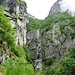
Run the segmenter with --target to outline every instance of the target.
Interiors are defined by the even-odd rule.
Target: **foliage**
[[[45,19],[42,24],[40,30],[41,28],[42,35],[45,31],[46,32],[51,29],[52,29],[52,27],[54,23],[53,22],[53,18],[51,17],[49,17]]]
[[[18,1],[18,3],[22,1],[23,0],[16,0],[17,3]]]
[[[27,7],[27,5],[25,1],[21,0],[16,0],[17,3],[20,3],[25,4],[23,5]]]
[[[4,11],[3,7],[0,6],[0,12],[3,13],[4,13]]]
[[[64,59],[61,63],[61,64],[57,70],[56,73],[58,75],[75,75],[75,70],[74,72],[75,68],[75,59],[73,58],[68,58]]]
[[[49,69],[46,71],[46,75],[53,75],[54,74],[54,70],[50,68],[51,69]]]
[[[23,48],[25,52],[26,58],[26,60],[30,63],[32,63],[32,58],[29,50],[27,45],[24,45]]]
[[[9,19],[5,16],[3,12],[4,12],[2,8],[0,6],[0,44],[6,44],[4,45],[8,46],[9,49],[11,49],[11,51],[18,57],[14,58],[10,58],[4,61],[3,60],[2,66],[6,73],[6,75],[34,75],[34,70],[32,66],[33,65],[29,63],[31,63],[31,58],[30,53],[26,45],[22,48],[23,47],[17,46],[16,47],[15,38],[15,33],[14,29],[13,29]]]
[[[64,21],[68,19],[70,20],[72,18],[70,14],[69,16],[69,14],[65,12],[66,13],[62,13],[53,17],[55,23],[60,21]]]
[[[70,52],[66,58],[62,60],[58,67],[57,67],[53,69],[48,69],[46,72],[47,75],[75,75],[75,70],[74,72],[75,68],[75,47],[74,47],[70,49]]]
[[[0,66],[0,75],[2,72],[2,75],[5,75],[5,71],[3,69],[1,65]]]
[[[59,28],[55,28],[54,30],[54,34],[61,35],[61,32]]]
[[[75,47],[74,47],[70,49],[69,57],[72,58],[74,58],[75,60]]]
[[[21,57],[27,58],[26,57],[26,55],[24,49],[20,46],[16,46],[16,44],[13,48],[13,50],[12,50],[16,56]]]
[[[54,57],[52,58],[48,58],[48,59],[44,61],[44,65],[47,66],[48,66],[52,65],[55,61],[56,58]]]
[[[41,25],[40,20],[31,18],[29,18],[29,24],[27,26],[27,30],[30,31],[34,31],[40,28]]]
[[[3,10],[0,6],[0,43],[3,44],[1,43],[6,43],[8,47],[13,45],[14,43],[15,45],[15,32],[13,28],[12,27],[10,20],[4,15]]]
[[[53,25],[58,22],[60,23],[60,30],[62,30],[63,32],[64,27],[70,24],[69,23],[65,21],[68,19],[71,20],[72,19],[71,15],[70,15],[66,13],[61,13],[61,14],[54,16],[47,17],[43,22],[43,25],[42,23],[40,30],[41,28],[42,35],[45,31],[46,32],[53,28]],[[57,33],[60,34],[60,31]]]
[[[23,3],[25,7],[26,6],[27,8],[27,5],[25,1],[21,1],[22,5]]]
[[[32,66],[33,65],[29,64],[28,63],[22,56],[21,58],[9,59],[3,62],[2,65],[3,69],[6,71],[6,75],[34,75],[34,71]]]

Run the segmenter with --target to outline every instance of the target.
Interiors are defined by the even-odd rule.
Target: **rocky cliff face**
[[[65,27],[64,31],[68,33],[65,34],[64,32],[62,35],[57,34],[59,33],[54,30],[58,30],[60,33],[60,24],[59,23],[55,23],[53,26],[53,29],[49,31],[45,34],[44,33],[44,38],[42,39],[42,43],[43,57],[42,55],[43,59],[46,58],[46,59],[52,57],[57,57],[55,58],[60,59],[66,56],[66,55],[69,51],[68,50],[72,47],[74,46],[75,42],[75,38],[72,39],[72,37],[69,32],[66,31],[70,31],[71,33],[72,28],[71,28],[67,26]]]
[[[41,62],[39,61],[43,61],[48,59],[49,58],[54,58],[58,61],[56,62],[59,62],[66,57],[66,56],[69,52],[69,49],[75,46],[75,38],[74,29],[72,25],[74,21],[73,17],[69,15],[66,14],[66,11],[65,13],[61,13],[60,2],[63,0],[57,0],[56,4],[55,2],[51,9],[47,18],[49,18],[48,20],[50,19],[50,23],[49,21],[46,22],[49,22],[49,24],[47,23],[45,26],[44,28],[44,26],[38,30],[34,31],[36,32],[32,31],[27,32],[27,43],[29,46],[30,52],[31,50],[32,58],[39,63]],[[39,66],[37,63],[35,64]],[[38,61],[36,60],[39,59]]]
[[[12,27],[16,30],[16,43],[22,46],[25,42],[26,44],[26,23],[28,23],[28,20],[26,7],[25,2],[18,2],[15,0],[0,0],[0,5],[4,8],[4,12],[6,16],[10,19],[12,23]]]
[[[11,52],[8,48],[5,47],[5,45],[1,45],[0,43],[0,63],[1,65],[2,61],[7,60],[7,59],[12,57],[13,56],[14,58],[15,54]]]
[[[50,10],[48,16],[56,15],[60,13],[61,13],[61,9],[60,4],[61,6],[60,2],[63,0],[57,0],[53,5]]]
[[[33,59],[35,60],[42,57],[41,52],[41,41],[40,30],[39,29],[35,31],[36,32],[30,31],[27,33],[27,43],[29,47],[29,49],[31,53]]]
[[[62,15],[59,20],[59,17],[61,14],[60,2],[63,0],[57,0],[56,4],[55,2],[51,9],[48,16],[49,18],[49,16],[52,17],[52,15],[56,15],[58,16],[57,18],[53,19],[51,17],[50,21],[52,19],[52,22],[50,22],[50,25],[49,25],[47,24],[45,28],[41,28],[34,31],[28,31],[26,34],[26,23],[28,23],[28,20],[26,8],[25,4],[22,2],[19,3],[14,0],[0,0],[0,4],[3,8],[4,6],[4,12],[6,16],[10,19],[12,23],[12,27],[16,30],[16,43],[22,46],[25,43],[27,43],[32,56],[33,60],[35,60],[35,65],[33,66],[37,67],[34,69],[41,68],[42,68],[42,61],[43,61],[49,58],[55,58],[60,61],[60,59],[62,59],[66,57],[66,56],[69,52],[69,50],[70,48],[75,46],[75,35],[74,37],[75,33],[74,34],[75,30],[74,32],[75,29],[71,26],[68,25],[74,24],[72,22],[72,16],[71,19],[69,18],[61,18],[64,16]],[[2,60],[8,57],[10,56],[8,56],[7,56],[8,54],[11,55],[8,53],[10,52],[6,52],[8,51],[6,49],[5,54],[0,55],[1,59],[0,57],[0,62],[2,62]],[[49,26],[47,30],[46,27],[47,29],[47,25],[48,25]],[[6,55],[6,56],[4,58],[4,55]],[[60,15],[57,15],[58,13]],[[51,26],[53,27],[49,28]],[[34,18],[33,16],[32,18]],[[45,32],[42,32],[43,31]]]
[[[47,60],[51,58],[56,60],[57,63],[60,62],[65,58],[66,58],[66,55],[70,53],[69,52],[70,48],[71,48],[75,47],[75,38],[74,34],[75,36],[75,32],[74,30],[75,28],[71,26],[72,20],[72,16],[71,19],[68,19],[68,18],[60,20],[60,18],[58,21],[54,22],[55,19],[54,18],[53,23],[49,24],[52,25],[52,28],[49,28],[48,26],[48,30],[47,30],[46,29],[47,28],[43,28],[35,31],[36,32],[32,31],[27,32],[27,43],[32,56],[33,60],[35,60],[35,66],[34,64],[35,69],[41,69],[42,67],[42,63],[43,63]],[[60,15],[62,15],[61,13]],[[44,30],[46,30],[46,31],[44,31]],[[42,32],[43,30],[44,32]]]
[[[40,29],[40,36],[39,38],[38,33],[39,32],[33,32],[31,31],[27,33],[27,43],[29,46],[30,52],[31,50],[32,58],[35,60],[39,58],[40,59],[47,59],[52,57],[56,57],[57,59],[61,59],[62,57],[66,57],[64,56],[68,53],[68,49],[69,49],[75,45],[75,38],[72,38],[71,33],[70,32],[74,30],[70,27],[69,26],[65,26],[64,30],[65,32],[66,33],[61,33],[60,24],[59,22],[55,23],[54,22],[52,29],[51,29],[43,34],[42,36],[41,34],[42,34]],[[71,22],[69,21],[67,20],[67,22]]]

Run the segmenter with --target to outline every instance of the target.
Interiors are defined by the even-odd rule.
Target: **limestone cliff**
[[[57,2],[55,2],[50,11],[48,17],[44,20],[42,24],[43,24],[38,30],[34,31],[28,31],[27,34],[27,43],[29,47],[30,51],[32,55],[32,57],[35,61],[36,62],[36,61],[41,64],[41,61],[45,62],[43,61],[50,59],[48,58],[52,58],[56,59],[57,64],[58,62],[60,63],[62,59],[64,59],[69,52],[69,49],[75,46],[75,35],[74,37],[75,33],[74,29],[75,21],[74,22],[75,18],[70,15],[66,12],[62,12],[61,14],[60,2],[63,0],[57,0]],[[37,64],[39,68],[40,68],[38,64],[36,63],[36,66]],[[38,62],[37,60],[38,58]]]
[[[0,0],[0,5],[4,8],[4,12],[6,16],[10,19],[12,23],[12,27],[16,30],[16,43],[22,46],[25,42],[26,44],[26,23],[28,23],[28,20],[26,7],[26,3],[21,1],[22,2],[18,2],[15,0]]]
[[[61,13],[61,9],[60,4],[61,6],[60,2],[63,0],[57,0],[53,5],[50,10],[48,16],[56,15],[60,13]]]

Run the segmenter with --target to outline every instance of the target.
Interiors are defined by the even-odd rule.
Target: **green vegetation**
[[[54,57],[50,58],[48,58],[48,59],[44,61],[44,65],[48,67],[49,66],[50,66],[54,63],[56,58]]]
[[[39,72],[34,71],[34,69],[32,65],[33,63],[32,58],[30,54],[30,50],[29,52],[28,47],[27,45],[22,46],[24,47],[18,46],[16,46],[15,39],[15,31],[12,27],[12,25],[9,19],[4,15],[4,11],[2,7],[0,7],[0,44],[2,45],[11,51],[15,56],[15,58],[13,57],[6,60],[2,62],[1,66],[0,67],[0,72],[5,73],[5,75],[37,75],[35,74]],[[50,34],[43,34],[49,31],[50,29],[52,30],[55,23],[59,23],[60,27],[54,29],[54,34],[61,36],[63,34],[67,36],[68,38],[69,36],[70,35],[72,39],[75,38],[75,16],[72,17],[72,16],[66,13],[63,13],[55,16],[53,16],[46,18],[43,22],[41,19],[41,21],[37,19],[30,18],[29,21],[30,21],[28,25],[27,26],[27,31],[35,31],[39,29],[40,29],[42,34],[44,37],[43,41],[41,42],[45,42],[46,39],[46,41],[49,40],[49,42],[53,42],[53,41]],[[59,64],[60,65],[56,67],[52,69],[52,68],[49,67],[54,64],[56,60],[56,58],[55,57],[47,59],[48,60],[45,60],[43,65],[44,65],[43,71],[39,73],[41,74],[39,75],[75,75],[75,48],[71,48],[70,51],[71,52],[67,55],[66,56]],[[20,2],[24,3],[25,7],[26,6],[26,2],[25,4],[22,0],[15,0],[19,3]],[[16,12],[16,21],[17,23],[18,16]],[[37,39],[35,42],[37,43]],[[50,45],[46,46],[49,47],[49,46]]]
[[[58,72],[59,70],[59,74],[57,75],[63,75],[61,74],[68,75],[74,75],[75,73],[74,68],[75,70],[75,47],[74,47],[70,49],[70,52],[67,58],[66,58],[61,62],[60,66],[57,71]]]
[[[75,70],[75,59],[73,58],[67,58],[63,60],[58,68],[57,67],[56,74],[59,75],[74,75],[75,73],[74,68]]]
[[[70,51],[70,52],[67,56],[67,57],[63,59],[57,67],[53,68],[53,69],[48,66],[50,65],[48,65],[46,70],[43,69],[43,73],[41,74],[46,75],[75,75],[75,48],[71,48]],[[51,61],[50,59],[49,61]]]
[[[63,30],[65,26],[69,25],[68,19],[69,20],[73,19],[72,18],[71,15],[70,15],[66,13],[62,13],[60,14],[55,16],[51,16],[47,18],[43,21],[43,23],[41,27],[42,34],[45,32],[50,31],[48,30],[52,29],[54,24],[59,22],[60,24],[60,29]],[[61,33],[59,32],[58,32],[59,34]]]
[[[37,19],[29,18],[29,24],[27,26],[27,31],[34,31],[38,29],[40,29],[41,25],[40,21],[41,23],[41,21]]]
[[[10,21],[4,14],[2,7],[0,7],[0,44],[6,43],[7,46],[10,47],[15,44],[15,33],[14,29],[13,29]]]
[[[15,39],[16,39],[15,36],[15,31],[12,27],[12,25],[9,19],[4,15],[4,11],[2,7],[0,7],[0,44],[2,49],[0,49],[0,52],[4,52],[3,53],[7,51],[5,50],[12,50],[7,52],[11,53],[9,52],[13,51],[12,52],[13,55],[14,53],[15,57],[13,56],[10,58],[2,62],[1,66],[0,67],[0,71],[1,73],[5,72],[5,74],[3,75],[35,75],[34,72],[34,71],[33,67],[31,63],[32,63],[32,61],[29,50],[28,49],[27,45],[22,46],[24,47],[16,46]]]
[[[28,60],[26,60],[22,57],[20,58],[14,58],[14,61],[13,59],[9,59],[3,62],[2,64],[3,68],[6,72],[6,75],[34,75],[34,73],[33,66],[26,61]]]
[[[43,42],[48,41],[46,40],[50,40],[52,43],[52,40],[50,36],[52,35],[49,34],[44,34],[50,30],[53,30],[53,28],[54,24],[58,23],[59,25],[59,27],[57,27],[54,29],[54,34],[57,35],[61,36],[63,33],[66,37],[65,36],[65,40],[69,37],[71,36],[72,39],[75,38],[75,16],[72,16],[67,13],[62,13],[60,14],[55,16],[51,16],[42,21],[37,22],[36,19],[30,19],[30,22],[27,27],[28,31],[34,31],[38,29],[42,30],[41,31],[41,33],[44,38],[42,41]],[[66,56],[59,64],[58,66],[52,69],[51,70],[50,66],[56,63],[54,58],[45,60],[43,66],[44,64],[43,72],[40,73],[40,75],[75,75],[75,71],[74,73],[75,67],[75,48],[71,48],[70,51],[71,52],[67,55]]]
[[[18,3],[22,1],[23,0],[16,0],[17,3],[18,1]]]
[[[25,4],[23,5],[27,7],[27,5],[25,1],[21,0],[16,0],[17,3],[20,3]]]
[[[22,5],[23,3],[25,7],[26,6],[27,8],[27,5],[25,1],[21,1]]]
[[[32,64],[32,58],[29,50],[27,45],[24,45],[23,48],[25,52],[26,58],[27,61]]]

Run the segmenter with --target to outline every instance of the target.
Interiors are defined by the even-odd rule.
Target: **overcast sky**
[[[27,4],[27,9],[28,13],[29,13],[39,19],[45,19],[43,18],[47,17],[48,14],[51,7],[54,3],[55,2],[58,0],[25,0]]]
[[[69,12],[73,15],[75,15],[75,0],[63,0],[61,3],[61,10],[63,11],[67,11],[65,10],[69,9]]]
[[[54,4],[54,2],[58,1],[56,0],[25,0],[25,1],[27,4],[27,9],[28,13],[29,13],[39,19],[45,19],[43,18],[47,17],[48,14],[52,5]],[[68,9],[69,9],[69,10],[73,15],[75,12],[75,0],[63,0],[63,1],[59,3],[61,3],[61,7],[60,5],[62,11],[64,11]]]

